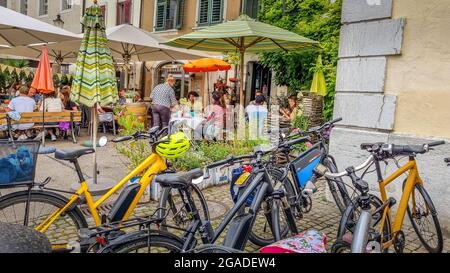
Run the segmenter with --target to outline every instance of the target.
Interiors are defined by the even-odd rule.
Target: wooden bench
[[[6,125],[11,138],[13,129],[13,125],[20,124],[34,123],[34,125],[31,129],[39,129],[43,127],[43,123],[54,123],[65,122],[69,122],[71,130],[73,142],[76,143],[77,141],[75,135],[75,122],[81,122],[82,116],[81,111],[66,111],[62,112],[45,112],[44,118],[42,112],[33,112],[21,113],[21,118],[17,121],[12,119],[5,113],[0,113],[0,127]],[[44,127],[47,128],[57,128],[60,126],[57,124],[52,125],[48,124],[45,124]]]

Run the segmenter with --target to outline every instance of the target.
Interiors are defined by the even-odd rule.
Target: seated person
[[[30,89],[29,87],[29,91],[28,96],[33,99],[36,103],[37,104],[38,104],[42,101],[42,97],[44,97],[36,91],[36,89],[31,87]]]
[[[223,131],[225,127],[226,113],[226,108],[224,103],[222,94],[219,92],[214,92],[212,97],[213,99],[213,104],[207,106],[205,111],[207,118],[207,123],[204,127],[205,137],[210,140],[223,140]]]
[[[63,112],[64,108],[65,108],[61,99],[61,98],[57,97],[55,91],[54,91],[50,93],[46,95],[45,95],[43,103],[39,106],[39,111],[52,112]],[[56,132],[54,128],[50,128],[48,131],[49,135],[50,133],[51,139],[52,141],[56,141]],[[51,122],[47,123],[47,122],[44,124],[49,125],[59,125],[59,123],[57,122]]]
[[[124,88],[120,90],[119,93],[119,97],[118,104],[121,105],[125,105],[126,103],[126,88],[125,90]]]
[[[30,112],[34,112],[36,106],[36,102],[32,98],[28,97],[29,90],[26,86],[22,86],[19,90],[19,96],[12,99],[8,105],[6,111],[14,111],[20,113]],[[28,123],[26,124],[21,124],[12,126],[14,130],[19,130],[20,134],[17,140],[25,140],[29,137],[26,135],[26,131],[35,125],[32,123]]]
[[[134,95],[133,101],[134,103],[141,102],[143,101],[139,92],[136,91]]]
[[[298,100],[296,95],[291,95],[288,99],[288,108],[284,108],[280,109],[280,113],[282,114],[282,118],[290,122],[293,122],[297,116],[298,110],[297,100]]]
[[[188,111],[190,112],[189,115],[189,116],[193,117],[194,116],[201,116],[202,112],[202,103],[200,99],[200,97],[198,93],[194,91],[192,91],[188,93],[189,108]]]
[[[78,107],[70,98],[70,86],[65,85],[61,90],[60,97],[63,103],[64,107],[64,111],[78,111]],[[60,121],[59,126],[60,131],[62,131],[64,140],[68,140],[68,131],[70,127],[70,123],[68,122],[61,122]]]

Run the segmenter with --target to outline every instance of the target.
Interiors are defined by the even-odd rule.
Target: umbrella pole
[[[45,118],[45,99],[43,95],[42,98],[42,138],[41,136],[42,140],[42,144],[44,148],[45,146],[45,138],[46,134],[45,129],[45,122],[44,124]]]
[[[211,103],[210,102],[210,83],[209,72],[206,72],[207,82],[207,92],[206,96],[207,100],[207,104]]]
[[[97,133],[98,129],[97,122],[97,104],[95,104],[92,110],[92,117],[93,121],[92,130],[92,143],[94,151],[93,156],[93,165],[94,169],[93,176],[94,184],[97,184],[97,159],[96,155],[97,139]]]
[[[243,106],[245,105],[244,98],[244,63],[245,51],[243,50],[241,50],[240,67],[240,84],[239,82],[240,88],[240,105]]]

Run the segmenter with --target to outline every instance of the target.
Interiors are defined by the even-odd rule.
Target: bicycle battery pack
[[[229,229],[225,237],[223,242],[223,246],[228,247],[235,249],[243,250],[246,242],[248,238],[251,226],[253,215],[248,213],[235,217],[229,225]]]
[[[141,185],[137,183],[136,183],[129,185],[123,189],[108,215],[108,219],[110,222],[114,222],[119,221],[123,219],[123,217],[133,201],[140,189]]]
[[[307,183],[312,177],[314,173],[314,169],[320,164],[321,156],[321,150],[319,144],[316,144],[310,149],[300,155],[292,162],[290,167],[291,169],[292,175],[294,179],[301,189],[303,189]]]

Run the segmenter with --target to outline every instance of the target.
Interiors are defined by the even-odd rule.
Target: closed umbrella
[[[189,73],[202,72],[206,73],[207,77],[207,96],[205,96],[205,106],[209,101],[209,91],[210,86],[209,79],[209,72],[224,71],[231,69],[231,65],[223,60],[211,58],[205,58],[197,60],[193,61],[190,61],[186,64],[183,66],[184,71]]]
[[[93,129],[92,140],[94,150],[96,150],[97,144],[97,105],[105,106],[117,102],[118,98],[118,94],[114,67],[110,49],[108,48],[103,15],[99,6],[95,4],[87,9],[82,21],[85,31],[81,44],[76,65],[76,71],[73,79],[72,86],[71,98],[75,103],[84,105],[92,108]],[[96,153],[94,153],[94,183],[97,184],[97,166]]]
[[[311,87],[310,92],[316,93],[321,96],[326,96],[327,92],[327,88],[325,78],[323,71],[323,67],[322,58],[320,54],[319,56],[316,65],[312,83]]]
[[[31,87],[36,89],[39,93],[44,94],[49,94],[55,91],[53,79],[53,75],[50,64],[48,55],[48,51],[46,47],[43,47],[41,52],[40,61],[32,82]],[[42,103],[42,114],[43,118],[42,123],[42,141],[44,147],[45,145],[45,126],[44,122],[45,118],[45,99],[43,96]]]
[[[287,51],[295,50],[295,51],[312,49],[318,47],[318,42],[312,40],[301,36],[295,33],[264,23],[255,20],[246,15],[242,15],[235,20],[212,26],[173,39],[163,44],[176,47],[205,51],[222,52],[227,52],[238,50],[241,56],[240,73],[240,104],[244,105],[244,88],[243,84],[244,74],[244,57],[246,52],[251,53],[258,53],[268,51],[282,50]]]

